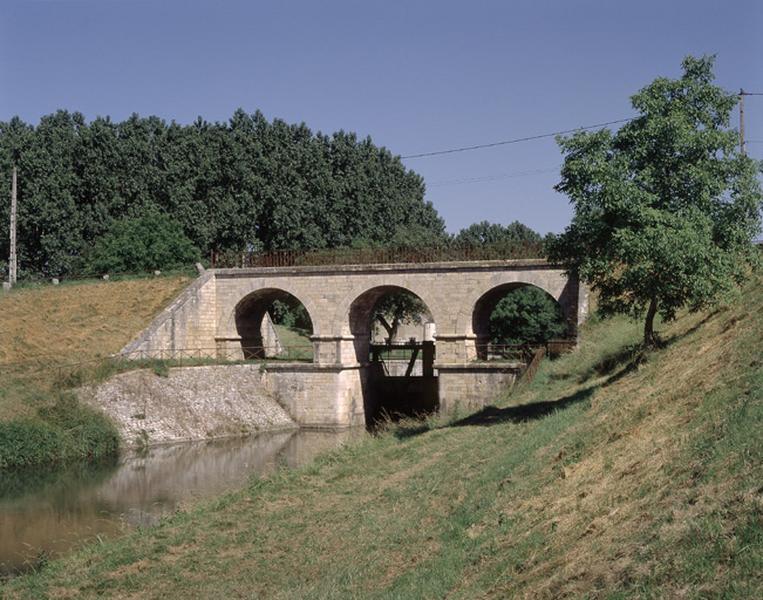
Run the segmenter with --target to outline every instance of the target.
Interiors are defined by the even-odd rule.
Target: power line
[[[457,185],[475,183],[489,182],[530,175],[553,172],[557,172],[561,168],[561,164],[550,168],[529,170],[511,173],[503,173],[476,177],[437,181],[427,184],[427,187],[437,187],[453,185]]]
[[[401,159],[408,159],[421,158],[456,153],[500,146],[535,140],[573,133],[584,130],[593,129],[615,124],[624,123],[632,120],[633,117],[629,118],[610,121],[571,129],[536,135],[495,142],[455,148],[451,149],[421,153],[402,156]]]

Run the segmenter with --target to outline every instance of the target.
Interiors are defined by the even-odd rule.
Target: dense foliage
[[[564,337],[568,328],[559,304],[544,291],[534,286],[526,286],[511,291],[499,301],[490,316],[489,330],[491,343],[502,345],[507,344],[542,344],[552,339]]]
[[[118,124],[107,117],[87,122],[81,114],[62,111],[43,117],[35,127],[15,118],[0,125],[0,257],[8,256],[8,219],[11,164],[16,163],[19,171],[19,262],[22,275],[66,275],[75,271],[84,251],[122,219],[136,219],[158,212],[169,216],[205,257],[227,251],[316,248],[352,246],[357,240],[376,244],[407,236],[439,238],[445,229],[433,206],[423,200],[424,181],[387,150],[343,130],[330,136],[313,132],[303,124],[291,124],[238,110],[227,123],[210,123],[200,119],[189,126],[137,114]]]
[[[565,262],[599,293],[601,311],[645,316],[644,342],[654,344],[653,320],[656,314],[671,320],[679,308],[686,306],[695,310],[711,305],[733,290],[749,271],[748,265],[758,258],[751,242],[760,229],[761,190],[757,177],[759,164],[737,151],[737,132],[729,128],[731,112],[736,103],[736,96],[713,84],[713,58],[685,58],[681,79],[658,78],[631,98],[638,116],[614,134],[607,130],[578,133],[558,141],[566,157],[558,190],[568,195],[574,206],[573,221],[552,249],[552,256]]]
[[[145,272],[157,269],[175,269],[192,264],[200,259],[200,252],[185,235],[180,225],[164,214],[147,214],[138,218],[117,220],[107,233],[98,239],[91,251],[86,251],[84,257],[85,271],[92,274],[109,273]]]
[[[288,328],[309,334],[313,333],[313,326],[306,308],[302,304],[297,301],[291,303],[280,300],[275,300],[268,309],[268,311],[274,323],[281,325]]]
[[[38,410],[38,414],[27,419],[0,422],[0,470],[60,464],[75,461],[97,461],[116,454],[119,446],[118,435],[114,426],[102,413],[79,403],[71,392],[59,392],[53,405]]]
[[[539,242],[543,239],[539,234],[529,227],[517,221],[515,221],[506,226],[500,224],[483,221],[471,225],[459,231],[454,238],[455,243],[467,245],[483,245],[500,244],[508,242],[520,243],[529,242]]]

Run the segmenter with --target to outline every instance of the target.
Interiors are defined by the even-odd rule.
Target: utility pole
[[[745,144],[744,137],[744,97],[746,94],[742,88],[740,88],[739,99],[739,117],[740,121],[739,132],[739,139],[740,151],[743,155],[746,154]]]
[[[9,282],[10,286],[16,285],[17,277],[17,251],[16,246],[17,200],[17,168],[15,163],[12,169],[11,200],[10,225],[10,246],[9,269]]]

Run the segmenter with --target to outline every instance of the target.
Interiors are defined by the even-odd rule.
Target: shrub
[[[63,444],[62,435],[59,430],[44,422],[31,420],[0,422],[0,469],[17,468],[55,463]]]
[[[114,426],[103,414],[89,407],[80,404],[72,394],[61,394],[53,405],[40,410],[37,418],[0,422],[0,470],[61,464],[74,461],[99,461],[116,453],[119,445],[118,435]]]
[[[97,240],[92,250],[85,258],[85,269],[89,274],[143,272],[159,269],[170,270],[190,265],[200,259],[200,252],[185,234],[180,226],[167,215],[155,212],[138,218],[117,221],[106,234]]]
[[[52,406],[40,410],[40,417],[49,424],[60,429],[63,435],[61,453],[63,461],[80,460],[99,460],[106,456],[116,453],[118,449],[118,435],[113,425],[104,414],[88,406],[79,403],[73,393],[66,393],[60,395]]]

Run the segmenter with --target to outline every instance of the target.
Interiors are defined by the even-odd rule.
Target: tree
[[[402,323],[415,324],[421,324],[424,317],[428,317],[428,311],[425,304],[415,295],[405,290],[391,292],[380,298],[374,308],[373,317],[386,330],[388,339],[392,341],[396,339],[399,327]]]
[[[542,240],[541,236],[531,228],[517,221],[515,221],[504,227],[504,226],[486,221],[481,221],[461,230],[455,237],[455,242],[457,243],[476,246],[481,245],[530,242],[536,243]]]
[[[185,235],[178,224],[166,215],[156,213],[147,215],[134,219],[126,219],[116,222],[109,232],[98,240],[92,250],[86,257],[86,270],[93,274],[107,273],[146,272],[157,269],[172,269],[188,266],[199,260],[199,251]]]
[[[499,301],[490,316],[489,330],[491,343],[500,345],[509,344],[543,344],[552,339],[564,336],[568,329],[561,308],[555,300],[542,290],[533,286],[525,286],[511,291]]]
[[[308,313],[305,307],[297,301],[274,300],[268,309],[273,322],[293,330],[298,330],[307,333],[312,333],[312,324]]]
[[[250,114],[239,108],[228,122],[209,123],[200,117],[189,126],[134,114],[122,122],[113,122],[107,117],[87,122],[81,113],[62,111],[43,117],[34,128],[16,118],[0,124],[0,185],[9,191],[11,163],[19,165],[19,254],[24,276],[64,276],[72,274],[88,249],[118,221],[158,213],[168,214],[203,255],[226,253],[236,256],[251,250],[347,248],[359,239],[375,245],[444,238],[444,223],[431,204],[424,200],[424,179],[406,168],[401,159],[373,142],[342,131],[329,136],[311,131],[304,123],[290,124],[280,120],[268,121],[260,111]],[[0,252],[7,257],[7,203],[0,203]]]
[[[599,292],[601,310],[605,313],[625,313],[644,320],[644,341],[647,346],[657,343],[653,320],[658,313],[665,320],[673,319],[680,308],[703,309],[723,299],[744,279],[756,257],[751,241],[760,229],[761,194],[756,163],[736,150],[737,133],[729,128],[730,116],[737,97],[712,83],[714,57],[686,58],[683,62],[683,75],[677,79],[657,78],[631,98],[633,107],[640,114],[614,134],[608,130],[581,132],[557,140],[566,157],[557,190],[569,196],[575,210],[571,224],[552,246],[551,254]]]
[[[479,249],[474,258],[491,259],[524,258],[545,256],[545,250],[542,237],[536,232],[522,223],[515,221],[506,226],[486,221],[481,221],[463,229],[453,237],[452,242],[457,251]]]

